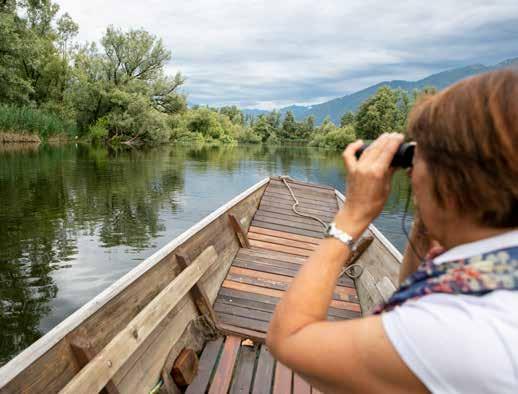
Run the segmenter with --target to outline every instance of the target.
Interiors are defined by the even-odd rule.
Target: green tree
[[[287,112],[282,123],[282,126],[279,133],[281,138],[286,139],[296,139],[297,137],[297,126],[298,126],[293,115],[292,111],[287,111]]]
[[[385,132],[398,131],[398,109],[397,102],[398,98],[396,93],[387,86],[382,86],[376,93],[361,104],[356,116],[356,130],[358,137],[365,139],[374,139]]]
[[[220,113],[227,116],[232,122],[233,123],[239,125],[244,125],[245,123],[245,119],[243,113],[239,109],[238,107],[234,105],[235,106],[229,106],[221,107],[219,110]]]
[[[276,134],[274,129],[271,124],[268,118],[264,115],[260,115],[256,120],[253,126],[253,130],[255,134],[256,134],[261,137],[262,142],[266,142],[271,136]]]
[[[341,116],[340,127],[345,127],[345,126],[354,124],[355,120],[355,114],[352,112],[346,112],[348,113],[344,113],[342,117]]]

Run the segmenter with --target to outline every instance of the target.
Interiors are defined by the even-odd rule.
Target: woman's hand
[[[346,201],[342,209],[337,216],[336,221],[338,227],[346,231],[355,238],[359,237],[367,227],[381,212],[390,193],[391,179],[394,169],[389,166],[393,157],[404,138],[402,134],[392,133],[382,135],[367,148],[358,160],[355,155],[358,149],[363,145],[363,141],[359,140],[349,145],[345,150],[343,154],[344,161],[347,172],[347,182]]]

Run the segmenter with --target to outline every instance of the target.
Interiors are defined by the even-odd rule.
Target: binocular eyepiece
[[[415,148],[415,142],[409,142],[407,143],[402,143],[399,147],[393,158],[391,163],[391,167],[407,168],[412,166],[412,164]],[[356,153],[356,158],[359,159],[362,154],[368,147],[370,143],[363,145]]]

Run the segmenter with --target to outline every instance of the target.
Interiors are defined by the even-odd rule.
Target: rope
[[[297,210],[297,206],[299,205],[299,202],[295,195],[293,191],[286,180],[287,179],[292,179],[288,176],[280,176],[282,181],[287,188],[290,194],[294,201],[294,203],[292,206],[292,211],[299,216],[308,218],[317,221],[324,227],[326,232],[329,226],[329,225],[322,220],[318,217],[311,215],[302,213]],[[357,279],[362,275],[363,271],[363,267],[359,264],[352,264],[343,268],[340,273],[339,277],[346,275],[352,279]]]

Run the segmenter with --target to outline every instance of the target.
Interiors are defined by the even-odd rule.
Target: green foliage
[[[197,107],[171,117],[168,124],[171,128],[171,137],[173,141],[184,143],[193,140],[199,142],[229,144],[233,144],[239,141],[251,143],[260,138],[251,129],[235,123],[226,115],[220,112],[204,107]]]
[[[321,126],[317,128],[310,142],[310,146],[339,150],[344,149],[348,144],[356,140],[356,135],[354,126],[350,124],[343,127],[337,128],[329,118],[326,118]]]
[[[48,113],[28,107],[22,107],[5,104],[0,104],[0,130],[18,133],[30,133],[37,134],[44,139],[58,134],[75,135],[76,131],[76,127],[74,122],[69,120],[64,120],[52,113]]]
[[[398,117],[397,96],[395,92],[388,87],[384,86],[379,89],[374,96],[372,96],[361,105],[356,116],[356,129],[358,136],[364,139],[374,139],[385,132],[389,132],[398,131]]]
[[[95,124],[94,124],[89,127],[88,136],[91,141],[95,142],[99,142],[103,141],[107,138],[109,134],[108,127],[108,120],[105,118],[101,118],[97,120]]]
[[[237,106],[225,106],[227,107],[222,107],[219,109],[219,113],[225,115],[229,118],[231,122],[237,125],[244,125],[245,121],[243,113],[241,112]]]
[[[264,142],[268,140],[272,134],[274,134],[276,130],[272,125],[272,118],[261,115],[253,125],[253,129],[254,133],[260,137],[262,142]],[[277,120],[273,119],[274,123]]]
[[[287,112],[282,123],[282,127],[279,131],[279,136],[284,139],[296,139],[297,137],[297,126],[298,128],[297,122],[296,122],[292,112],[291,111],[287,111]]]
[[[340,126],[340,127],[344,127],[349,125],[353,125],[355,121],[355,114],[352,112],[347,112],[341,117]]]
[[[254,130],[250,127],[244,127],[240,132],[238,135],[238,142],[244,144],[258,144],[262,142],[261,136],[260,136],[254,132]]]

